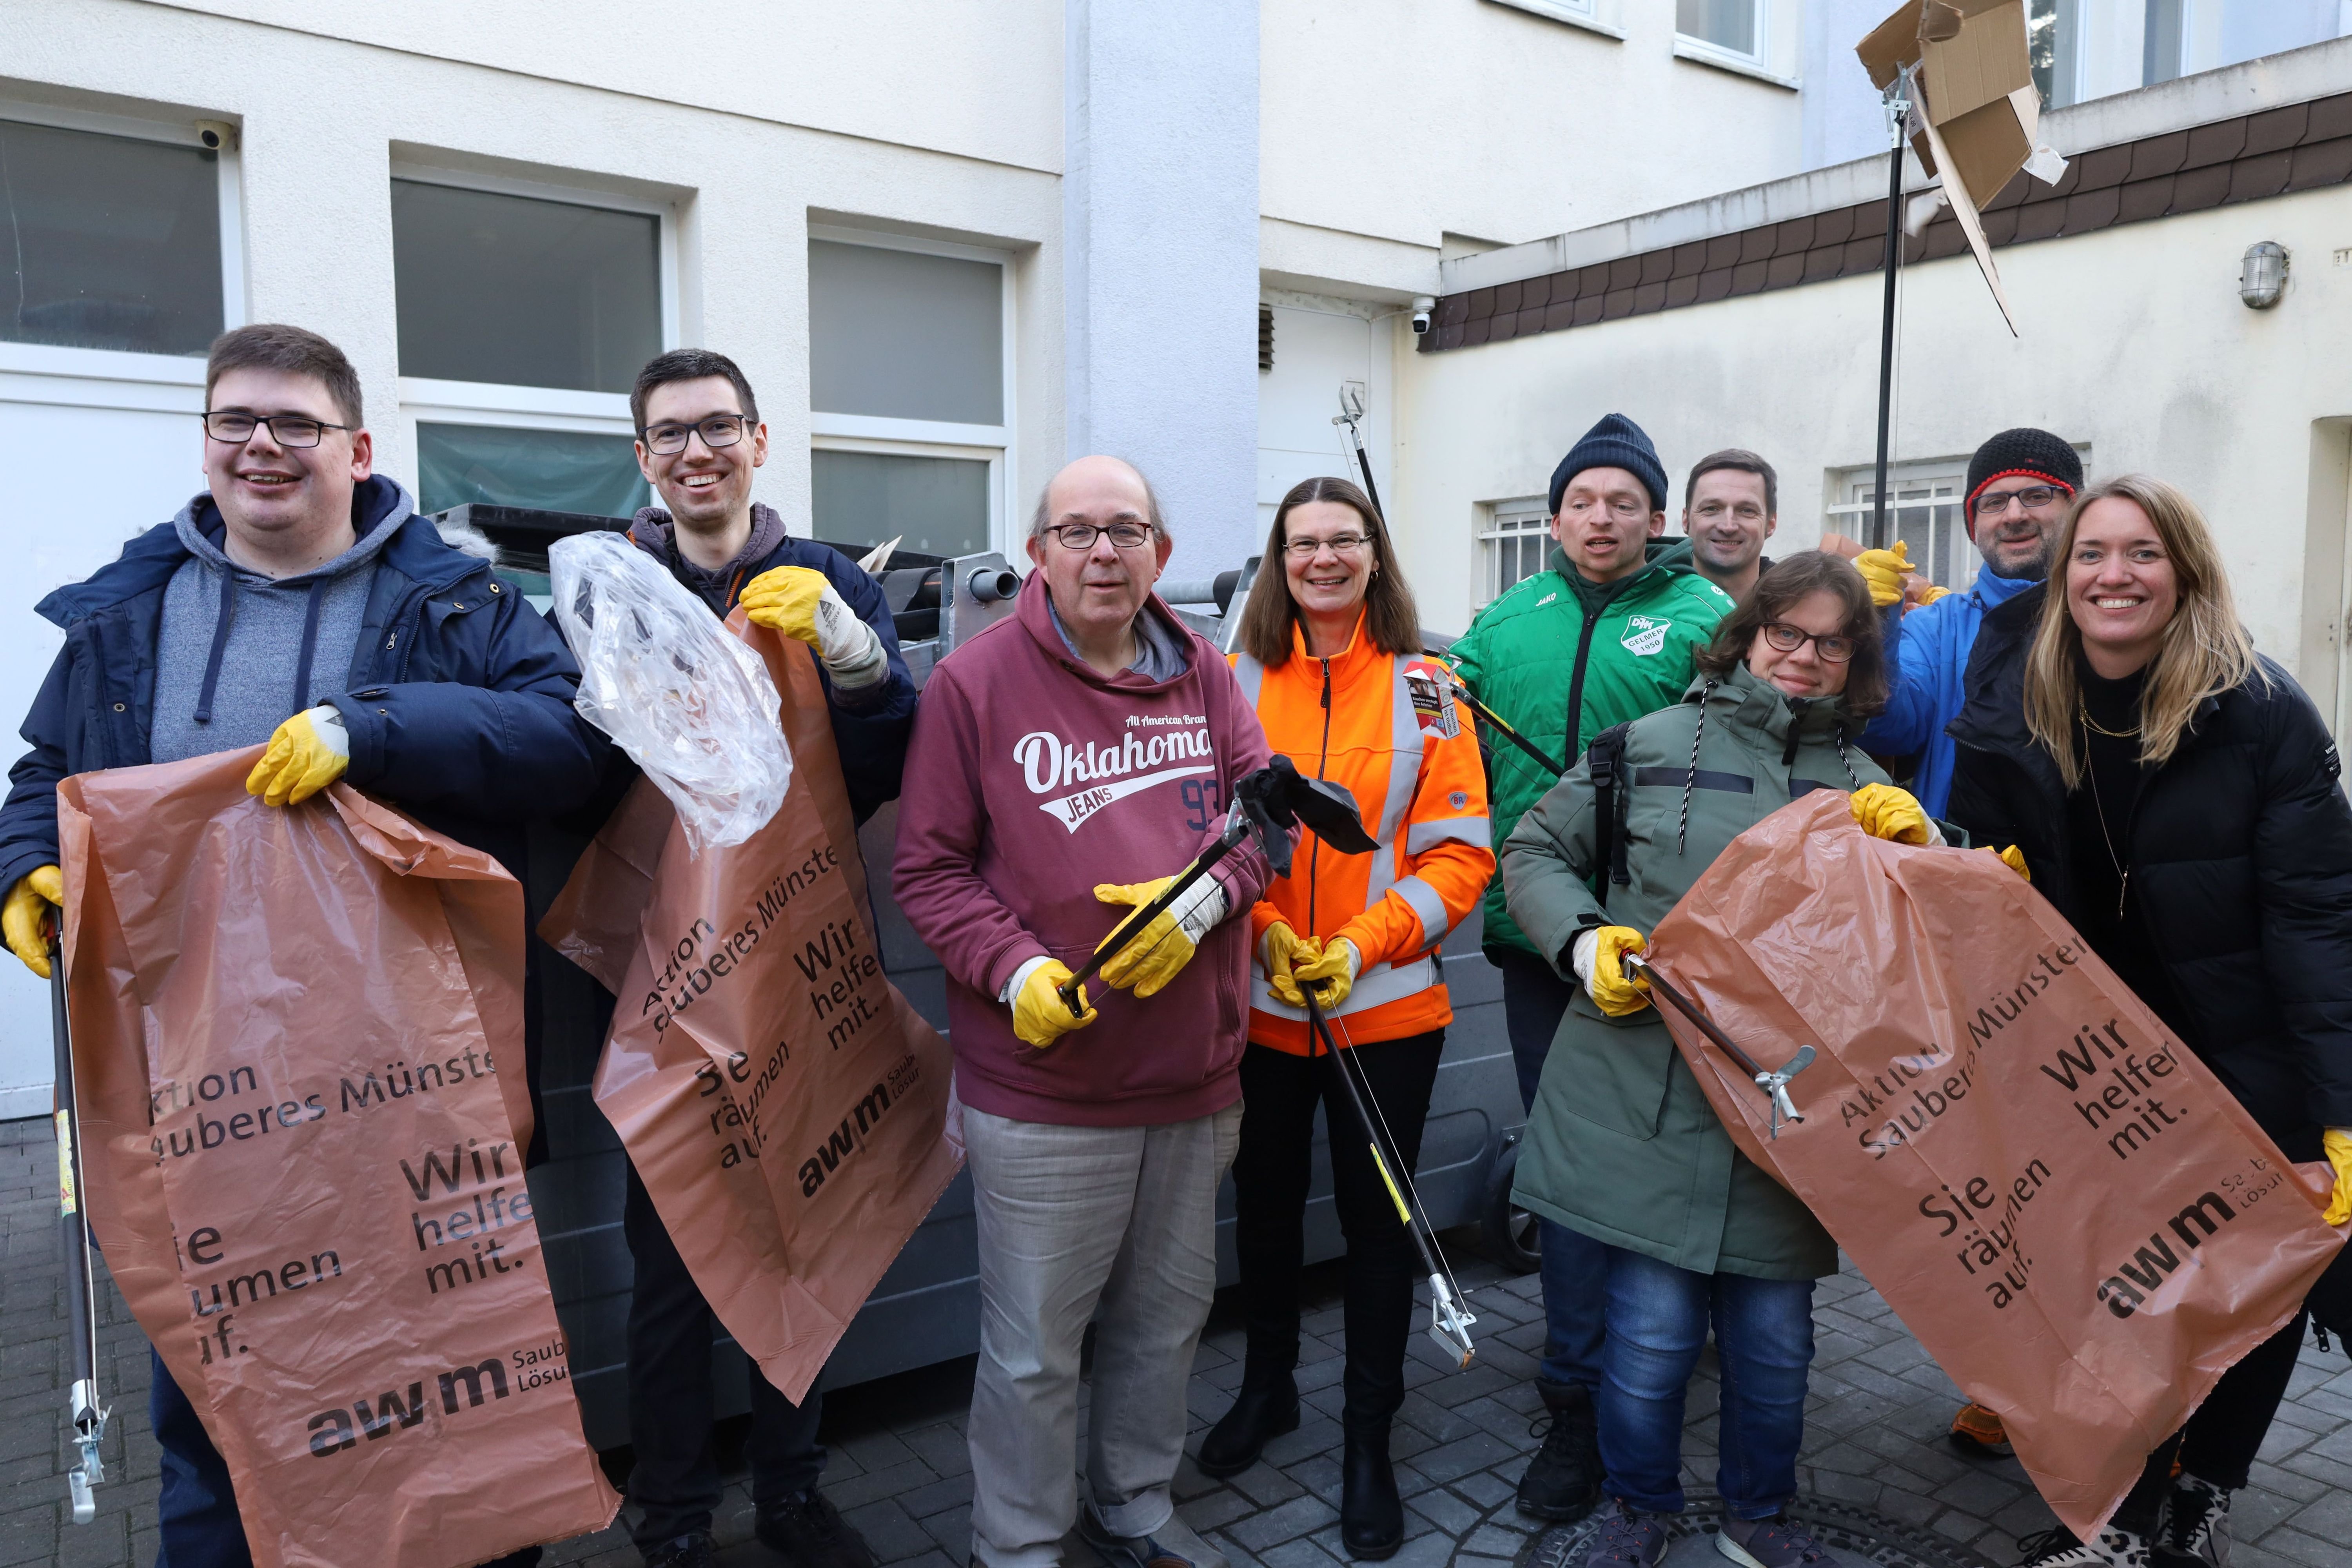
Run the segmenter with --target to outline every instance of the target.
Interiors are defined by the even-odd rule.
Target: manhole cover
[[[1790,1512],[1814,1532],[1843,1568],[1999,1568],[1990,1560],[1971,1550],[1864,1510],[1825,1499],[1801,1496],[1790,1504]],[[1673,1526],[1671,1545],[1661,1568],[1722,1568],[1729,1560],[1718,1552],[1716,1538],[1725,1513],[1720,1499],[1693,1495]],[[1537,1537],[1523,1556],[1521,1568],[1580,1568],[1599,1530],[1598,1515],[1574,1524],[1557,1526]]]

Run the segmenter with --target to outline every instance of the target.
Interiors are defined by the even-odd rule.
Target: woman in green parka
[[[1607,1336],[1597,1418],[1611,1506],[1588,1563],[1647,1568],[1664,1554],[1667,1516],[1681,1511],[1680,1442],[1685,1387],[1712,1322],[1723,1366],[1718,1487],[1727,1509],[1720,1551],[1751,1568],[1828,1562],[1820,1545],[1785,1516],[1802,1427],[1814,1280],[1837,1269],[1835,1244],[1801,1203],[1737,1151],[1649,1002],[1645,981],[1625,979],[1622,963],[1735,837],[1797,797],[1819,787],[1853,792],[1854,818],[1875,836],[1922,844],[1943,841],[1917,805],[1850,742],[1885,701],[1886,680],[1871,593],[1846,561],[1814,551],[1776,563],[1697,658],[1698,677],[1682,702],[1627,726],[1619,790],[1624,884],[1596,865],[1595,798],[1588,755],[1520,820],[1499,858],[1511,914],[1560,973],[1581,984],[1550,1047],[1517,1169],[1517,1200],[1534,1212],[1603,1242],[1609,1253]]]

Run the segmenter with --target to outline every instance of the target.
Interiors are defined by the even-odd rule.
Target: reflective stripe
[[[1375,965],[1360,974],[1340,1007],[1326,1010],[1327,1016],[1342,1017],[1417,994],[1441,983],[1441,975],[1433,957],[1423,956],[1400,966],[1385,963]],[[1303,1008],[1294,1008],[1272,996],[1264,969],[1252,964],[1252,1007],[1272,1016],[1303,1023],[1307,1017]]]
[[[1488,847],[1491,835],[1491,822],[1487,816],[1475,816],[1418,822],[1408,829],[1405,845],[1408,855],[1418,855],[1442,843],[1457,842],[1481,848]]]
[[[1387,890],[1398,881],[1398,831],[1417,791],[1423,739],[1404,679],[1402,660],[1391,660],[1391,742],[1387,794],[1373,835],[1380,846],[1369,871],[1362,908],[1369,910],[1377,905]]]
[[[1400,895],[1414,910],[1420,921],[1423,939],[1418,948],[1426,950],[1444,939],[1447,929],[1447,914],[1443,900],[1432,886],[1417,876],[1407,876],[1398,880],[1391,889]]]
[[[1261,663],[1246,653],[1237,655],[1233,667],[1233,671],[1251,708],[1254,711],[1258,705],[1265,670]]]

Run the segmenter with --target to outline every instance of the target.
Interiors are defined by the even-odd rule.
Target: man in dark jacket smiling
[[[396,483],[374,474],[356,374],[334,344],[298,327],[256,324],[224,334],[210,351],[203,443],[209,489],[86,582],[53,592],[38,607],[67,637],[22,731],[31,749],[16,764],[0,821],[0,874],[7,944],[37,974],[49,973],[42,919],[59,901],[56,784],[69,773],[177,760],[269,742],[247,787],[273,805],[300,802],[340,778],[389,800],[427,826],[493,854],[520,875],[525,819],[577,808],[593,794],[604,745],[572,711],[578,668],[554,632],[488,564],[445,543]],[[164,1561],[226,1568],[251,1563],[226,1468],[193,1407],[155,1357],[150,1414],[163,1454],[159,1521]],[[536,1547],[503,1562],[536,1562]]]
[[[640,468],[666,505],[639,510],[628,536],[722,618],[740,604],[753,621],[808,643],[816,652],[848,798],[860,821],[897,796],[917,698],[880,585],[835,549],[789,536],[779,514],[750,500],[753,471],[764,463],[769,441],[748,379],[729,357],[691,348],[660,354],[640,372],[631,396]],[[712,1315],[633,1166],[627,1179],[623,1225],[635,1266],[627,1347],[631,1436],[636,1459],[629,1491],[641,1510],[633,1535],[649,1568],[703,1568],[713,1561],[712,1516],[723,1492],[713,1442]],[[816,1440],[822,1402],[817,1388],[794,1406],[753,1367],[751,1372],[751,1431],[748,1446],[757,1537],[798,1568],[871,1568],[867,1544],[816,1488],[826,1455]]]

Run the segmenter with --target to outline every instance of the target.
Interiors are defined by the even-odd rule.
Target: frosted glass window
[[[626,393],[643,364],[661,351],[659,220],[648,215],[396,179],[392,184],[399,368],[407,376],[525,386]]]
[[[819,449],[813,452],[814,534],[818,540],[870,546],[899,536],[903,549],[947,556],[978,553],[990,549],[990,464],[983,460]]]
[[[1003,269],[1000,264],[814,239],[809,251],[811,407],[829,413],[992,426],[1003,424]]]
[[[0,342],[194,356],[203,354],[224,325],[217,154],[204,149],[0,120]]]
[[[648,489],[635,463],[630,437],[587,433],[420,423],[418,480],[423,510],[434,513],[464,503],[484,503],[627,518],[648,501]]]
[[[1758,16],[1760,0],[1676,0],[1676,30],[1684,36],[1712,44],[1730,53],[1751,57],[1759,55]]]

